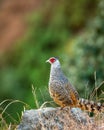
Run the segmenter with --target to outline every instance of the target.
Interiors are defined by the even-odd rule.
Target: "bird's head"
[[[54,57],[49,58],[46,62],[47,62],[54,66],[55,67],[56,67],[60,66],[60,62],[59,62],[58,58]]]

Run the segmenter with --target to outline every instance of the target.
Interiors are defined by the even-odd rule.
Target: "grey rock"
[[[71,111],[69,107],[62,108],[64,109],[59,108],[55,108],[47,107],[48,108],[44,108],[35,110],[27,110],[23,113],[22,120],[19,125],[18,124],[17,130],[69,130],[72,123],[76,124],[78,126],[80,124],[87,124],[88,120],[86,120],[86,115],[78,108],[72,108]],[[90,123],[90,120],[89,121]]]

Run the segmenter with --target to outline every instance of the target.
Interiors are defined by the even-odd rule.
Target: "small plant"
[[[11,105],[15,103],[19,103],[23,104],[24,108],[25,111],[26,108],[30,108],[31,107],[27,104],[19,100],[8,99],[3,101],[0,103],[0,129],[3,130],[8,130],[6,129],[10,130],[14,130],[21,120],[20,114],[17,112],[16,112],[18,119],[17,121],[15,118],[11,115],[13,114],[8,113],[7,110]],[[21,115],[23,112],[22,110]],[[9,119],[9,124],[8,122]]]

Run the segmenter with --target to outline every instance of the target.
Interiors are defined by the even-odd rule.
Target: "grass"
[[[95,83],[94,88],[90,94],[89,93],[89,98],[90,100],[94,100],[96,102],[104,102],[104,81],[103,81],[99,84],[97,83],[96,72],[96,70],[94,74]]]
[[[0,130],[14,130],[21,120],[21,118],[19,114],[18,113],[17,111],[18,120],[15,119],[11,114],[7,113],[7,109],[13,104],[16,103],[20,103],[24,105],[24,107],[25,105],[24,110],[21,112],[22,114],[25,109],[25,107],[27,108],[31,107],[29,105],[19,100],[15,100],[9,99],[2,101],[0,104]],[[11,120],[12,122],[8,124],[7,122],[7,118]]]

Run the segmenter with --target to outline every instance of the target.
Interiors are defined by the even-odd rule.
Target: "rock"
[[[26,110],[23,114],[21,123],[18,125],[17,130],[65,130],[74,129],[74,127],[77,128],[82,126],[80,125],[84,125],[88,123],[89,122],[91,122],[90,119],[89,120],[84,112],[83,112],[78,108],[72,108],[71,111],[69,107],[62,108],[64,109],[59,108],[55,108],[47,107],[48,108],[44,108],[35,110]]]

